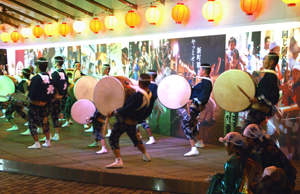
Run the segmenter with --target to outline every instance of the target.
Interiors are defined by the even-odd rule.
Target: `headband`
[[[46,60],[38,59],[37,62],[49,62]]]
[[[149,79],[145,79],[139,78],[139,81],[152,81]]]
[[[55,59],[55,61],[65,61],[62,59]]]
[[[30,74],[30,72],[28,73],[25,71],[27,69],[22,69],[22,73],[24,74]],[[29,70],[29,69],[28,68],[28,70]]]
[[[199,66],[202,68],[211,68],[211,66]]]
[[[148,72],[149,75],[156,75],[158,73],[156,72]]]

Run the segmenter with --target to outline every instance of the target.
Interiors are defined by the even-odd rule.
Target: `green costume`
[[[224,174],[217,173],[219,174],[214,175],[211,183],[209,188],[207,192],[207,194],[239,194],[242,192],[239,192],[240,187],[243,177],[244,168],[247,162],[247,158],[240,156],[236,155],[238,156],[233,156],[224,164],[225,172]]]

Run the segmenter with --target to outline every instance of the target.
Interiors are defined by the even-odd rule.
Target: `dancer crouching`
[[[109,143],[111,147],[116,158],[115,162],[111,164],[106,166],[106,168],[123,168],[123,163],[121,158],[120,151],[119,140],[121,135],[126,132],[136,147],[142,152],[143,156],[143,160],[148,162],[152,160],[147,153],[142,141],[137,139],[136,132],[136,126],[138,123],[138,121],[144,119],[144,114],[147,108],[150,104],[150,99],[152,95],[148,87],[150,83],[150,76],[146,74],[141,74],[139,80],[139,84],[140,90],[129,97],[125,102],[122,108],[117,109],[109,113],[108,116],[109,118],[115,115],[117,119],[113,127],[111,134],[109,138]]]

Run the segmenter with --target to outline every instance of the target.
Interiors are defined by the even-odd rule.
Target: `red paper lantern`
[[[102,22],[97,19],[99,18],[93,18],[94,19],[90,22],[90,26],[91,32],[92,30],[95,34],[99,34],[98,33],[103,27],[103,26]]]
[[[16,42],[20,40],[20,34],[16,31],[15,31],[11,33],[11,40],[16,43]]]
[[[287,4],[288,7],[292,7],[296,6],[296,3],[300,1],[300,0],[282,0],[283,2]]]
[[[70,31],[70,27],[65,23],[61,23],[63,24],[59,25],[58,30],[59,34],[60,34],[64,37],[66,37],[67,33],[68,35]]]
[[[176,22],[176,24],[181,24],[181,23],[186,17],[188,13],[188,11],[186,7],[183,3],[177,3],[177,4],[174,8],[173,6],[172,12],[172,16],[173,20],[177,21]]]
[[[133,11],[128,11],[128,12],[125,16],[125,23],[131,28],[133,28],[139,23],[140,19],[138,14],[137,14]]]
[[[242,10],[243,11],[247,14],[245,15],[253,15],[254,12],[259,8],[260,4],[260,0],[240,0],[240,6]]]
[[[43,29],[38,25],[36,25],[33,29],[32,31],[34,36],[37,38],[40,38],[43,34]]]

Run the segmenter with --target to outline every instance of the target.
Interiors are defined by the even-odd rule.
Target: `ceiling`
[[[90,17],[82,12],[62,3],[57,0],[37,0],[43,2],[68,14],[75,17],[75,19],[83,17]],[[85,0],[64,0],[85,10],[94,14],[94,16],[108,15],[109,12]],[[0,2],[10,8],[14,9],[32,17],[44,22],[56,22],[49,18],[16,4],[9,0],[1,0]],[[54,18],[60,20],[66,19],[67,17],[34,1],[35,0],[15,0],[21,3],[31,7],[53,17]],[[93,0],[109,8],[114,9],[114,13],[120,12],[122,11],[131,10],[132,8],[123,3],[118,0]],[[133,4],[136,4],[139,8],[150,6],[152,2],[152,4],[162,4],[158,1],[166,1],[164,0],[126,0]],[[21,15],[6,9],[5,13],[23,21],[32,24],[36,24],[36,21],[32,20]],[[3,19],[12,23],[19,26],[26,25],[18,21],[14,20],[5,16],[6,15],[1,15],[4,11],[0,5],[0,20]],[[176,0],[166,0],[169,2],[176,2]],[[0,23],[4,23],[3,21]]]

